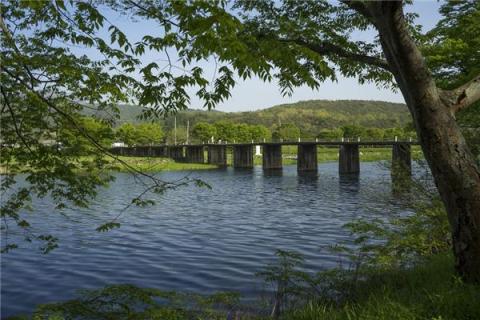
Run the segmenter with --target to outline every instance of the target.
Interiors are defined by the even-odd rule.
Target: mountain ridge
[[[328,129],[351,125],[356,125],[365,127],[384,128],[403,127],[412,121],[405,104],[381,101],[363,100],[305,100],[297,102],[278,105],[263,109],[252,111],[228,112],[216,110],[209,110],[190,109],[178,112],[175,117],[171,115],[159,120],[167,130],[174,126],[174,120],[176,116],[177,127],[187,126],[187,121],[191,127],[199,122],[207,122],[228,121],[236,123],[259,124],[271,128],[282,124],[291,123],[296,125],[303,133],[314,134],[323,129]],[[142,112],[140,107],[128,105],[122,105],[118,125],[127,122],[142,122],[136,118]]]

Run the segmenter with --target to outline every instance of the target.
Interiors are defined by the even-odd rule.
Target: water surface
[[[339,176],[337,163],[319,164],[319,175],[298,176],[295,166],[286,166],[282,172],[264,172],[260,166],[252,170],[237,170],[231,169],[188,172],[169,172],[160,174],[166,180],[178,179],[186,174],[200,178],[213,186],[212,190],[189,186],[170,192],[163,196],[155,195],[159,202],[156,206],[145,208],[131,207],[121,217],[122,228],[105,233],[97,233],[94,229],[122,210],[143,188],[131,175],[119,173],[110,188],[101,191],[95,203],[88,209],[66,210],[66,217],[55,213],[48,199],[36,201],[35,208],[29,219],[39,232],[51,233],[60,239],[60,247],[45,256],[33,248],[19,248],[2,257],[1,290],[2,316],[32,311],[36,304],[73,298],[77,289],[96,288],[109,284],[130,283],[141,286],[207,293],[223,290],[240,291],[245,297],[254,297],[263,290],[262,280],[254,276],[268,263],[273,261],[275,249],[294,250],[304,255],[309,271],[317,271],[336,266],[340,258],[326,249],[330,245],[351,239],[342,225],[356,218],[369,217],[400,210],[396,200],[390,197],[390,172],[376,163],[362,163],[360,176]],[[388,207],[377,212],[380,197],[389,201]]]

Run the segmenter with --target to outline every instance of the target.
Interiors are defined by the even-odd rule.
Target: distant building
[[[260,156],[262,155],[261,151],[261,147],[260,145],[256,145],[255,148],[255,154],[256,156]]]
[[[126,144],[123,142],[115,142],[110,146],[115,147],[126,147]]]

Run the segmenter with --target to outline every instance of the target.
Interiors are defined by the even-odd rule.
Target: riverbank
[[[146,172],[169,171],[196,170],[203,170],[214,169],[218,168],[216,165],[196,163],[189,163],[177,162],[172,159],[168,158],[164,158],[154,157],[150,158],[146,157],[122,157],[117,158],[132,168],[139,171]],[[109,163],[108,168],[113,171],[126,172],[130,169],[119,161],[112,159],[108,159]]]
[[[201,170],[218,168],[216,165],[196,163],[177,162],[170,158],[152,157],[129,157],[121,156],[119,159],[133,168],[140,171],[150,172],[159,171]],[[360,150],[360,162],[388,161],[392,159],[391,148],[382,148],[362,147]],[[338,148],[317,147],[317,158],[319,163],[334,162],[339,160],[339,155]],[[283,146],[282,148],[283,160],[282,158],[283,165],[295,165],[297,162],[297,146]],[[111,159],[107,161],[111,163],[110,169],[119,171],[127,171],[127,168],[117,161]],[[423,157],[419,146],[412,146],[412,159],[419,159]],[[254,156],[254,165],[262,165],[262,155]],[[231,153],[227,154],[227,165],[233,166],[233,157]],[[205,151],[204,158],[207,159],[207,154]]]
[[[305,306],[293,309],[285,314],[281,319],[298,320],[331,319],[386,319],[480,319],[480,285],[464,284],[454,271],[453,257],[449,254],[440,254],[429,258],[412,268],[383,270],[379,269],[370,270],[366,277],[362,280],[342,282],[340,277],[335,278],[338,282],[330,289],[343,291],[343,301],[337,302],[319,298],[308,302]]]
[[[107,169],[113,171],[125,172],[129,170],[122,162],[135,170],[147,172],[166,171],[197,170],[205,170],[219,168],[215,165],[198,163],[193,163],[177,162],[170,158],[156,157],[136,157],[118,156],[121,162],[111,158],[106,156],[104,160],[108,161]],[[362,147],[360,150],[360,162],[387,161],[391,160],[391,148],[382,148]],[[338,161],[339,157],[338,148],[317,147],[317,158],[319,163],[331,162]],[[297,146],[282,146],[283,165],[296,165],[297,150]],[[421,159],[423,156],[419,146],[412,146],[412,159]],[[262,165],[262,156],[254,156],[254,165]],[[233,159],[230,152],[227,156],[227,164],[232,167]],[[81,157],[78,161],[93,161],[93,157]],[[0,166],[0,174],[5,174],[10,172],[4,167]],[[28,172],[28,168],[22,168],[21,172]],[[207,153],[205,153],[205,159],[207,159]]]
[[[199,319],[280,320],[340,320],[363,319],[367,320],[444,319],[480,319],[480,285],[464,284],[453,271],[453,256],[445,253],[432,256],[411,268],[388,269],[371,269],[367,274],[363,273],[360,280],[356,271],[343,272],[339,270],[323,273],[323,289],[315,299],[291,308],[277,316],[261,315],[251,309],[247,311],[239,302],[238,297],[235,293],[217,293],[210,296],[163,291],[155,289],[144,289],[129,285],[115,285],[85,293],[85,297],[66,302],[39,306],[35,314],[39,318],[55,315],[60,319],[65,316],[77,319],[88,319],[90,315],[95,314],[96,318],[141,319],[185,320],[194,318]],[[30,319],[22,316],[8,319]],[[158,302],[158,297],[170,303]],[[138,307],[140,302],[144,309]]]

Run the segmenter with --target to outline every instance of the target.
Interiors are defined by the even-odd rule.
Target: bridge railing
[[[254,145],[269,144],[286,144],[284,145],[292,144],[292,145],[305,143],[330,144],[355,143],[366,144],[370,143],[374,144],[403,143],[418,144],[418,141],[411,138],[402,138],[396,137],[392,138],[376,139],[357,137],[348,137],[350,138],[332,139],[321,139],[317,138],[313,139],[305,139],[301,138],[293,139],[271,139],[251,140],[247,141],[243,140],[239,141],[235,140],[227,141],[229,140],[204,141],[200,142],[194,141],[188,143],[184,142],[175,144],[171,144],[167,143],[163,144],[137,145],[112,146],[112,148],[137,148],[154,147],[177,146],[214,145],[241,145],[250,144]]]

